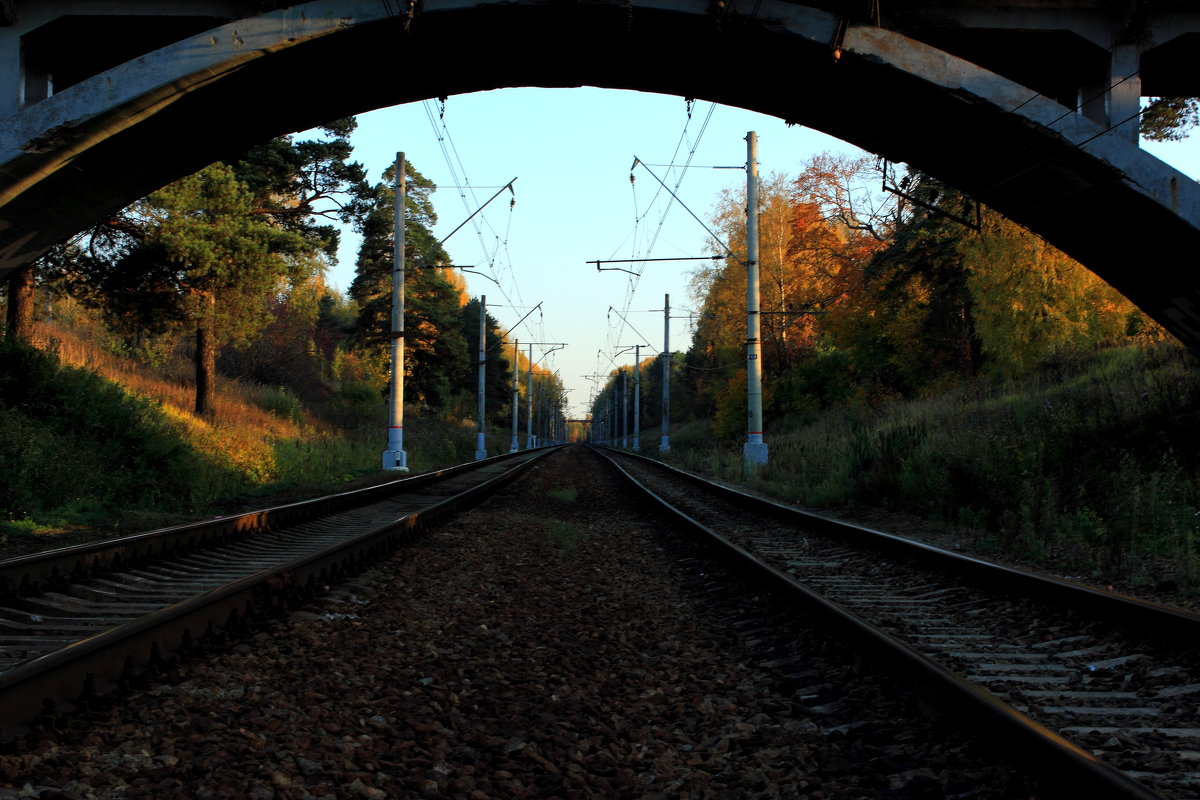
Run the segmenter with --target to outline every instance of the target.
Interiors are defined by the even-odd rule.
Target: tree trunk
[[[195,372],[195,415],[212,419],[215,414],[215,357],[216,345],[213,327],[214,323],[211,311],[215,304],[215,296],[209,295],[206,299],[209,307],[197,323],[194,358]]]
[[[195,415],[212,418],[214,412],[215,349],[212,333],[204,323],[197,325],[194,356],[195,374]]]
[[[7,303],[7,335],[11,338],[31,341],[33,333],[33,315],[34,271],[32,266],[28,265],[11,273],[8,280]]]

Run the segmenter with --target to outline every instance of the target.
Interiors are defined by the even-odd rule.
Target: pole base
[[[753,470],[760,466],[768,463],[768,445],[762,441],[754,442],[747,441],[744,445],[743,453],[745,466],[748,471]]]
[[[669,436],[663,436],[660,443],[659,448],[659,453],[669,453],[670,451]]]
[[[488,454],[486,450],[480,449],[475,450],[475,460],[483,460],[487,458]]]
[[[384,450],[382,456],[382,469],[386,471],[397,471],[408,472],[407,459],[407,455],[405,451],[401,450]]]

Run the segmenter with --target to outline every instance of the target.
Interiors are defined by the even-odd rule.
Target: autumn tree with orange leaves
[[[820,154],[812,159],[794,181],[775,173],[762,182],[760,190],[760,267],[765,410],[769,416],[800,416],[840,403],[870,403],[889,396],[913,394],[986,372],[1009,376],[1028,372],[1055,355],[1072,350],[1111,346],[1161,335],[1161,331],[1108,285],[1042,239],[984,208],[979,232],[963,222],[974,201],[925,174],[910,173],[899,192],[884,193],[878,164],[869,159]],[[714,228],[729,247],[730,257],[692,273],[693,300],[702,311],[685,364],[685,379],[695,396],[694,415],[715,420],[718,433],[738,435],[745,414],[745,192],[729,189],[721,197],[714,215]]]

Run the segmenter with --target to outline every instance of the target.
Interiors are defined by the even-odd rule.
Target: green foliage
[[[780,424],[770,429],[771,462],[758,477],[758,487],[785,500],[817,507],[871,506],[905,512],[967,528],[961,534],[1004,555],[1034,560],[1051,559],[1060,567],[1149,582],[1172,582],[1194,586],[1200,578],[1200,530],[1200,375],[1193,358],[1178,346],[1155,345],[1064,356],[1017,380],[982,376],[939,395],[890,401],[871,408],[831,408],[790,427]],[[740,469],[740,452],[694,426],[673,436],[671,461],[736,480]]]
[[[972,376],[980,365],[979,344],[974,322],[975,299],[969,288],[961,245],[969,230],[949,217],[919,206],[911,215],[904,218],[896,230],[896,238],[889,247],[876,253],[867,271],[867,280],[874,292],[875,310],[886,318],[885,331],[892,344],[890,361],[904,384],[895,388],[905,392],[939,382],[945,375]],[[961,214],[969,206],[961,194],[919,173],[908,183],[907,191],[924,203],[947,214]]]
[[[85,370],[61,366],[52,355],[9,341],[0,342],[0,507],[6,520],[36,519],[65,513],[78,521],[89,508],[109,510],[127,504],[174,506],[188,500],[178,487],[187,485],[189,471],[197,465],[197,457],[172,434],[168,423],[153,403],[127,395],[114,385]]]
[[[408,372],[405,383],[405,395],[431,409],[447,408],[468,374],[472,360],[464,326],[470,326],[461,313],[461,292],[447,269],[431,268],[441,264],[449,264],[451,260],[429,229],[436,220],[430,196],[436,187],[408,164],[407,169],[405,243],[405,361]],[[363,237],[350,294],[360,308],[356,331],[359,347],[385,349],[390,344],[392,296],[394,190],[389,182],[395,168],[385,173],[385,181],[373,187],[371,209],[358,221]]]
[[[851,185],[863,165],[839,164],[821,156],[809,164],[789,195],[777,176],[767,183],[760,221],[767,231],[760,284],[763,310],[787,313],[763,316],[764,413],[768,430],[785,420],[805,420],[840,404],[865,409],[897,397],[916,397],[949,388],[982,372],[1015,379],[1075,353],[1161,338],[1162,332],[1108,285],[1034,235],[989,210],[982,210],[983,229],[978,233],[962,222],[976,217],[973,201],[926,175],[913,173],[900,180],[905,197],[889,210],[878,206],[866,215],[869,197]],[[736,258],[699,269],[693,276],[694,298],[703,310],[684,364],[682,384],[689,402],[677,404],[675,418],[713,419],[713,433],[722,439],[741,436],[746,410],[744,392],[744,269]],[[739,256],[744,246],[742,200],[731,192],[721,198],[714,221]]]
[[[287,484],[329,484],[347,480],[375,472],[382,448],[378,443],[368,438],[354,438],[332,435],[325,435],[293,440],[282,440],[272,445],[281,482]]]
[[[1200,123],[1200,100],[1193,97],[1174,97],[1172,98],[1154,98],[1143,111],[1140,122],[1140,134],[1151,141],[1181,141],[1187,138],[1190,130]]]
[[[175,296],[180,310],[198,324],[210,325],[219,332],[220,341],[242,343],[261,330],[268,318],[264,299],[282,278],[299,279],[307,274],[303,235],[271,224],[264,216],[255,214],[254,198],[229,167],[218,162],[155,193],[144,201],[142,212],[154,222],[141,244],[176,270],[175,281],[181,291]]]
[[[216,351],[224,347],[251,348],[264,328],[273,327],[279,344],[292,342],[291,364],[278,366],[279,375],[264,375],[266,361],[259,353],[227,358],[225,369],[277,384],[282,373],[294,377],[294,387],[310,395],[317,381],[316,365],[299,343],[317,340],[317,306],[298,287],[312,284],[336,250],[338,235],[330,220],[350,221],[365,213],[367,189],[363,167],[349,160],[354,119],[345,119],[324,125],[325,140],[298,142],[283,136],[251,149],[232,165],[217,163],[165,187],[102,222],[71,245],[60,247],[45,260],[43,278],[58,291],[69,293],[104,311],[108,325],[137,349],[149,338],[169,332],[195,335],[196,408],[199,413],[211,413]]]
[[[511,421],[511,407],[512,375],[509,362],[510,356],[506,347],[499,324],[490,314],[486,314],[485,329],[485,393],[486,411],[489,423],[502,426]],[[459,309],[459,332],[472,357],[452,383],[452,391],[470,397],[469,408],[463,416],[469,418],[476,417],[477,377],[477,359],[480,316],[480,300],[474,297]]]
[[[717,436],[727,439],[745,435],[747,428],[748,409],[747,380],[746,371],[743,369],[731,376],[716,397],[716,412],[714,418],[713,431]]]
[[[299,399],[284,386],[276,386],[262,392],[258,399],[258,404],[264,410],[281,418],[297,423],[302,422],[302,405]]]
[[[780,374],[764,376],[769,388],[769,400],[766,410],[773,418],[801,420],[808,419],[824,409],[844,404],[860,405],[860,388],[852,371],[853,363],[850,351],[834,347],[820,345],[797,356],[794,364]]]
[[[368,211],[369,193],[365,169],[357,162],[350,161],[353,150],[349,137],[358,124],[353,118],[346,118],[321,125],[325,139],[296,141],[290,136],[278,137],[251,149],[234,165],[237,177],[257,201],[256,212],[269,216],[276,226],[300,233],[312,248],[331,258],[335,257],[339,238],[337,229],[328,220],[352,222]]]
[[[1114,346],[1143,330],[1142,318],[1117,292],[1073,260],[1044,242],[1041,238],[989,211],[981,235],[969,237],[962,244],[969,288],[974,299],[973,315],[987,369],[1009,376],[1024,375],[1059,354],[1093,348]]]

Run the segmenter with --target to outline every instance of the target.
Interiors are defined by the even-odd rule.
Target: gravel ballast
[[[658,520],[630,507],[596,458],[576,448],[555,456],[511,489],[408,546],[395,557],[252,638],[179,666],[176,679],[126,694],[53,736],[34,737],[0,754],[0,798],[479,798],[1021,798],[1049,796],[1005,765],[980,754],[940,720],[912,712],[915,703],[840,649],[739,589],[712,563],[667,539]]]

